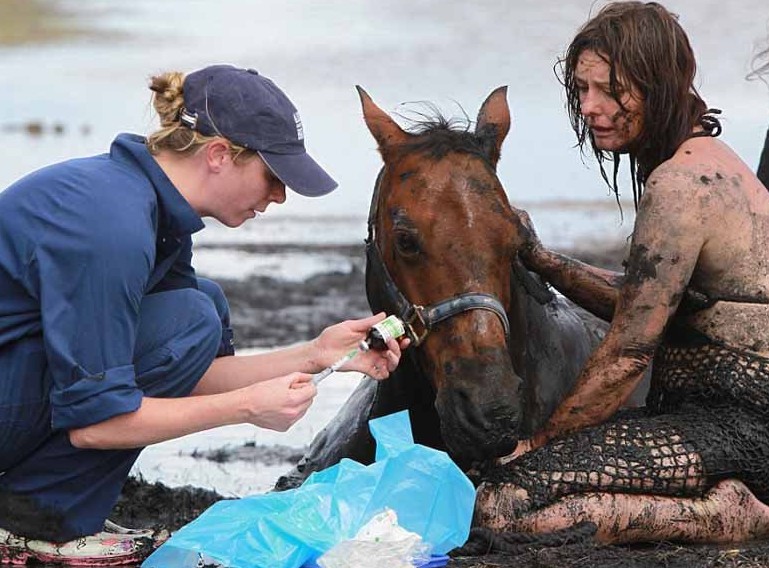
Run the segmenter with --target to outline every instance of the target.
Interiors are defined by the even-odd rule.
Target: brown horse
[[[405,352],[398,370],[385,382],[364,380],[334,420],[316,438],[296,469],[278,481],[278,489],[297,485],[311,472],[331,466],[344,456],[369,464],[375,451],[366,423],[372,418],[408,408],[416,442],[447,450],[460,466],[510,453],[520,437],[526,436],[543,423],[572,385],[582,365],[604,333],[607,325],[549,290],[539,279],[525,270],[516,257],[514,213],[495,171],[502,145],[511,125],[505,87],[496,89],[481,106],[474,132],[454,128],[441,117],[411,133],[404,131],[359,88],[365,122],[378,145],[384,164],[376,183],[370,211],[367,245],[366,290],[371,310],[397,314],[408,322],[413,346]]]

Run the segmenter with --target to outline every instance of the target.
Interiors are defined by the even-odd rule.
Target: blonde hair
[[[184,107],[183,88],[185,76],[182,72],[173,71],[150,77],[149,88],[153,92],[152,103],[160,121],[160,128],[147,137],[146,144],[151,154],[155,155],[164,149],[186,155],[194,153],[214,139],[223,137],[203,135],[181,123],[180,116]],[[248,159],[258,154],[228,140],[234,162],[241,157]]]

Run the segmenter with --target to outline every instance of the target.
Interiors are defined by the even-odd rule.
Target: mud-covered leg
[[[511,516],[516,502],[525,501],[527,492],[519,488],[505,487],[507,494],[502,500],[498,491],[490,486],[483,486],[479,489],[475,524],[498,531],[511,531],[535,533],[545,533],[569,527],[583,521],[593,522],[597,527],[596,538],[605,543],[622,543],[660,541],[700,542],[715,543],[740,542],[769,536],[769,508],[755,497],[744,484],[736,480],[723,480],[700,498],[686,498],[640,495],[593,493],[565,497],[555,504],[517,518]]]
[[[695,542],[718,542],[741,541],[769,534],[768,510],[740,481],[718,481],[741,478],[765,495],[763,477],[752,472],[764,472],[761,444],[744,432],[765,435],[752,419],[750,425],[734,423],[734,414],[692,411],[684,415],[630,416],[556,440],[503,466],[487,472],[487,480],[478,489],[475,524],[498,531],[549,532],[589,520],[598,526],[598,539],[607,542],[636,542],[654,540],[683,540]]]

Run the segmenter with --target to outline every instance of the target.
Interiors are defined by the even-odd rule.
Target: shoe
[[[152,537],[154,532],[152,529],[132,529],[123,527],[107,519],[104,523],[104,532],[116,534],[124,534],[138,536],[145,536]]]
[[[158,547],[170,538],[170,532],[165,529],[158,530],[148,529],[132,529],[123,527],[107,519],[104,523],[104,532],[127,535],[133,535],[137,537],[142,536],[152,538],[155,543],[155,547]]]
[[[107,520],[105,530],[96,534],[82,537],[63,543],[56,543],[19,537],[0,528],[0,565],[25,565],[29,562],[62,564],[68,566],[115,566],[140,563],[158,546],[169,537],[167,533],[157,538],[151,530],[139,530],[127,529]]]

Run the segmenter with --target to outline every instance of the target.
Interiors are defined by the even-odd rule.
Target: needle
[[[363,340],[358,343],[358,348],[351,351],[328,367],[312,376],[312,384],[317,385],[324,379],[341,368],[345,364],[354,358],[359,353],[368,351],[371,347]]]

